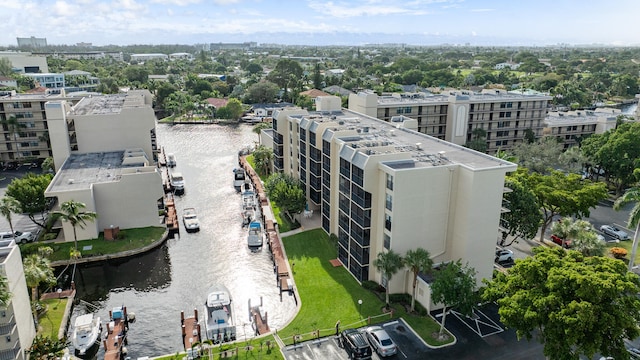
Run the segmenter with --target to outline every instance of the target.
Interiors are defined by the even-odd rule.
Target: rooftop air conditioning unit
[[[422,150],[422,143],[419,142],[415,144],[417,150]]]

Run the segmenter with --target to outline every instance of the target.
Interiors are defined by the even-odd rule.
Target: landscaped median
[[[115,258],[133,255],[147,251],[162,243],[166,238],[166,228],[162,227],[147,227],[141,228],[120,230],[117,240],[105,240],[102,232],[97,239],[93,239],[78,241],[78,249],[82,257],[75,262],[79,263],[104,260],[110,258]],[[21,250],[26,254],[37,251],[37,247],[47,246],[52,248],[53,252],[49,257],[52,266],[57,266],[64,265],[70,261],[70,254],[75,245],[73,241],[68,241],[64,242],[41,242],[25,245]]]
[[[392,304],[393,312],[384,311],[384,303],[375,294],[361,286],[343,266],[334,267],[329,261],[336,258],[336,245],[331,242],[327,234],[321,229],[314,229],[284,238],[283,242],[293,274],[301,303],[300,311],[290,324],[276,333],[287,345],[324,336],[335,335],[337,322],[340,321],[340,329],[360,327],[370,323],[376,323],[400,317],[404,319],[427,344],[433,346],[439,346],[454,342],[452,335],[446,342],[439,341],[431,335],[439,331],[439,325],[431,317],[408,314],[403,305]]]

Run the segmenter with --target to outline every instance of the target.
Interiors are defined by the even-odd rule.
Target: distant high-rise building
[[[32,36],[28,38],[22,38],[18,37],[17,40],[18,47],[30,47],[32,48],[45,47],[47,46],[47,42],[46,38],[37,38]]]

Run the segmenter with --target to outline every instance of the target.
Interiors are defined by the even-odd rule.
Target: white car
[[[628,240],[629,238],[628,234],[624,231],[618,228],[613,225],[603,225],[600,227],[600,231],[607,235],[619,240]]]
[[[183,221],[185,228],[187,232],[195,231],[199,231],[199,223],[196,212],[194,208],[185,208],[183,211]]]
[[[384,357],[393,355],[397,353],[397,346],[389,336],[387,332],[380,326],[370,326],[365,329],[365,333],[373,349],[377,352],[380,357]]]
[[[29,242],[32,242],[36,240],[35,235],[30,232],[24,232],[16,231],[12,234],[9,230],[8,232],[1,232],[0,235],[0,239],[4,240],[9,239],[14,239],[16,243],[25,244]]]
[[[499,249],[501,250],[496,250],[495,257],[495,262],[498,263],[510,262],[514,260],[513,253],[511,250],[507,249]]]

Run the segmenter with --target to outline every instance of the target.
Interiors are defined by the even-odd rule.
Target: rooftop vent
[[[389,133],[390,131],[390,136],[395,136],[395,130],[390,130]]]
[[[419,142],[415,144],[417,150],[422,150],[422,143]]]
[[[74,183],[74,179],[68,179],[67,183],[68,181],[68,184],[73,184]]]
[[[439,151],[438,154],[440,158],[443,158],[446,152],[444,151]]]

